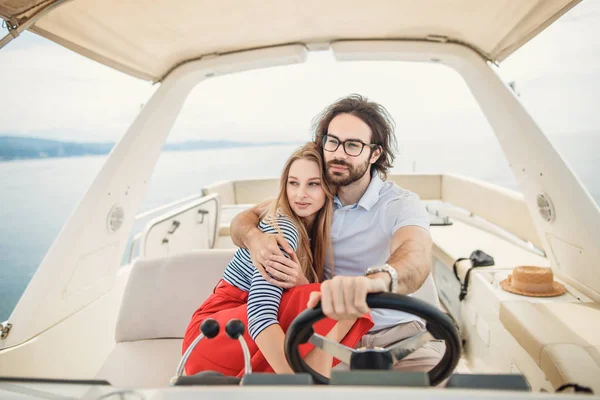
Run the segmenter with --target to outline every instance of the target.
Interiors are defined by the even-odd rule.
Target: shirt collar
[[[371,180],[367,189],[361,198],[358,203],[349,208],[354,209],[359,206],[369,211],[377,202],[379,198],[379,194],[385,182],[380,178],[378,173],[375,171],[371,178]],[[340,208],[344,207],[343,206],[337,195],[334,198],[334,203]]]

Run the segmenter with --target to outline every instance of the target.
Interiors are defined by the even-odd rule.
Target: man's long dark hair
[[[359,118],[369,126],[372,132],[371,142],[380,146],[383,153],[379,158],[372,166],[371,172],[376,169],[380,176],[385,181],[388,172],[393,165],[395,157],[394,152],[397,152],[397,142],[394,133],[395,123],[393,119],[386,109],[380,104],[370,101],[366,98],[357,94],[352,95],[339,99],[321,112],[313,121],[313,139],[318,147],[319,151],[323,154],[323,136],[326,135],[330,123],[338,114],[350,114]]]

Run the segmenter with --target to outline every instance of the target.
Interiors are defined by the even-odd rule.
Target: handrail
[[[201,194],[195,194],[172,202],[164,205],[159,206],[150,210],[146,211],[135,216],[135,221],[146,217],[166,209],[171,208],[180,204],[186,203],[193,200],[204,197],[207,197]]]
[[[155,214],[165,210],[170,209],[181,204],[187,203],[194,200],[204,197],[206,197],[201,194],[196,194],[180,199],[174,201],[151,209],[143,212],[139,214],[134,217],[134,223]],[[139,232],[133,237],[129,251],[128,263],[132,262],[136,246],[137,246],[142,235],[142,232]]]
[[[147,224],[140,238],[140,243],[143,245],[140,249],[140,253],[142,257],[145,252],[147,235],[150,230],[155,226],[167,220],[189,211],[189,210],[206,203],[213,201],[216,203],[216,222],[214,225],[213,240],[209,242],[211,248],[213,248],[215,244],[215,239],[218,232],[219,225],[220,209],[218,194],[214,194],[200,197],[199,201],[188,204],[171,212],[162,215],[154,219]]]

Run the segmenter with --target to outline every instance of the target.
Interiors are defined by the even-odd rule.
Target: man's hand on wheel
[[[314,308],[320,300],[323,312],[326,316],[335,320],[358,318],[371,311],[366,302],[367,293],[377,293],[387,291],[387,285],[385,280],[376,278],[374,279],[363,276],[335,276],[333,279],[324,281],[321,285],[321,292],[312,292],[306,307]]]

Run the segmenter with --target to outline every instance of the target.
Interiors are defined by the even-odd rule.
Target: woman
[[[312,141],[296,151],[285,164],[281,178],[279,195],[264,212],[259,228],[265,232],[282,234],[295,252],[291,259],[286,259],[285,264],[301,272],[299,281],[300,285],[285,291],[271,283],[276,274],[267,281],[253,265],[247,249],[238,249],[212,294],[193,315],[183,341],[183,353],[199,334],[199,326],[207,318],[215,318],[223,328],[230,319],[235,318],[242,320],[247,328],[244,335],[252,356],[252,368],[254,372],[293,373],[285,358],[284,351],[285,331],[296,316],[305,309],[310,293],[319,290],[319,282],[323,280],[326,257],[331,255],[330,229],[333,210],[333,192],[323,177],[322,157]],[[217,371],[230,376],[242,376],[244,364],[240,344],[227,337],[222,328],[218,336],[209,340],[202,340],[195,348],[186,365],[186,373],[190,375],[207,370]],[[330,319],[321,320],[314,326],[315,332],[353,348],[360,339],[374,325],[368,316],[358,319],[337,322]],[[309,344],[303,344],[299,350],[309,366],[324,375],[329,375],[332,366],[340,362]]]

